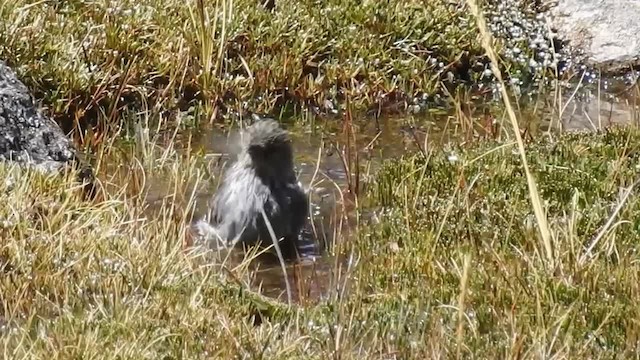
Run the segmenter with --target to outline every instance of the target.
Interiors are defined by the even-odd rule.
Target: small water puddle
[[[348,161],[344,146],[347,142],[340,120],[323,121],[324,128],[284,124],[291,135],[296,161],[297,176],[305,188],[310,188],[311,214],[308,226],[303,230],[300,261],[294,264],[288,264],[287,280],[291,285],[294,300],[319,299],[328,291],[335,276],[335,260],[326,255],[336,243],[348,237],[354,227],[354,216],[352,203],[346,192],[350,181],[345,166]],[[353,164],[356,151],[362,179],[376,171],[383,159],[397,157],[407,152],[414,152],[425,145],[425,138],[430,147],[441,130],[433,121],[422,118],[418,125],[413,118],[381,119],[363,118],[353,122],[355,140],[351,145],[352,151],[351,158]],[[188,137],[191,151],[203,152],[211,165],[214,184],[225,169],[234,159],[238,151],[239,130],[235,128],[228,132],[215,128],[209,130],[182,134],[183,139]],[[285,299],[285,282],[280,265],[271,257],[260,257],[252,267],[252,284],[265,295]],[[165,178],[148,178],[147,184],[148,213],[158,210],[171,188]],[[196,193],[195,219],[203,216],[213,191],[203,190]],[[238,256],[229,256],[231,269],[243,260],[242,250],[238,248]],[[429,140],[429,136],[433,136],[434,140]],[[213,189],[216,185],[205,188]],[[352,183],[354,176],[351,170]]]

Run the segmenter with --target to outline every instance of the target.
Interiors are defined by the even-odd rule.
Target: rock
[[[13,70],[0,61],[0,161],[12,161],[24,166],[32,167],[46,173],[56,173],[71,165],[79,170],[78,179],[86,184],[85,191],[93,192],[93,172],[80,158],[78,153],[72,142],[63,132],[54,120],[43,115],[36,106],[34,101],[27,87],[17,77]]]
[[[587,64],[603,67],[612,70],[618,70],[626,66],[640,64],[640,15],[640,1],[624,0],[556,0],[556,4],[551,9],[552,26],[556,29],[560,38],[569,42],[570,46],[582,52]]]

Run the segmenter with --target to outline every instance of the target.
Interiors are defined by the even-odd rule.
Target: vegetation
[[[374,106],[391,97],[446,94],[466,80],[458,75],[463,53],[489,68],[487,58],[495,65],[502,41],[492,41],[481,21],[477,32],[474,1],[468,6],[445,1],[323,1],[293,1],[271,12],[250,1],[100,1],[0,2],[0,56],[11,64],[68,130],[90,120],[80,139],[91,149],[102,192],[97,200],[83,199],[72,175],[49,176],[5,162],[0,164],[0,299],[0,346],[3,358],[238,358],[315,359],[476,357],[487,358],[599,358],[630,357],[638,353],[639,315],[633,300],[640,294],[638,261],[640,194],[636,186],[640,145],[640,128],[612,129],[595,133],[549,134],[523,139],[506,92],[502,95],[512,126],[503,125],[492,140],[448,144],[440,148],[427,147],[384,162],[374,173],[365,172],[351,108]],[[215,189],[217,163],[195,146],[184,127],[215,117],[227,107],[269,112],[292,99],[308,107],[344,106],[343,136],[336,140],[348,179],[340,203],[337,224],[325,255],[312,264],[289,264],[287,281],[294,282],[294,304],[272,291],[286,288],[280,284],[263,289],[255,252],[219,254],[188,249],[190,224],[198,197]],[[452,97],[457,120],[470,116],[458,96],[470,97],[467,88]],[[505,63],[490,69],[502,83],[501,69],[514,69]],[[476,124],[461,122],[462,133],[473,133]],[[154,191],[153,179],[163,179],[161,192]],[[114,131],[123,119],[125,131]]]
[[[276,11],[269,11],[254,0],[184,1],[173,0],[160,2],[156,0],[43,1],[17,0],[1,2],[0,12],[0,58],[8,61],[67,131],[85,123],[96,126],[102,131],[117,124],[122,110],[149,110],[175,120],[181,112],[197,112],[192,118],[201,123],[244,105],[252,111],[269,113],[284,110],[290,105],[309,107],[327,113],[343,107],[347,97],[357,109],[398,103],[445,102],[458,84],[466,84],[467,91],[477,84],[487,80],[483,75],[488,66],[471,13],[464,3],[447,1],[296,1],[276,4]],[[531,2],[523,0],[522,10],[533,13]],[[505,64],[514,71],[521,65]],[[494,44],[501,48],[502,40]]]
[[[611,357],[636,353],[637,313],[633,299],[639,294],[637,261],[640,194],[636,188],[623,195],[636,179],[640,130],[610,130],[597,135],[573,134],[535,142],[527,146],[528,160],[547,208],[553,243],[554,268],[549,268],[539,239],[520,159],[508,143],[485,143],[470,147],[454,147],[387,162],[362,194],[362,209],[372,211],[371,220],[361,221],[354,236],[336,246],[334,270],[320,273],[328,289],[323,298],[308,298],[300,291],[298,305],[287,306],[258,296],[248,264],[203,260],[200,255],[182,251],[186,223],[183,179],[200,177],[194,159],[168,159],[162,169],[175,185],[175,195],[166,198],[154,217],[145,216],[138,191],[113,193],[99,203],[82,202],[70,182],[3,165],[0,194],[2,226],[2,276],[0,280],[2,312],[1,342],[5,357],[50,358],[172,358],[267,357],[271,358],[382,357],[418,358],[474,354],[489,357]]]

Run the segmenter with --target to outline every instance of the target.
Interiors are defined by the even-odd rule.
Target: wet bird
[[[253,124],[246,129],[241,140],[241,150],[236,160],[226,172],[219,188],[211,200],[208,214],[194,225],[198,235],[207,239],[211,247],[227,247],[240,243],[248,245],[268,245],[272,244],[271,228],[285,257],[292,258],[297,254],[296,244],[301,231],[307,220],[309,203],[307,194],[297,180],[294,170],[293,151],[288,134],[274,119],[255,119]]]

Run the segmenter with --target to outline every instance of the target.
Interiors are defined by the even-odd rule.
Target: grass
[[[477,149],[454,149],[459,161],[450,162],[448,154],[437,154],[426,160],[422,155],[409,157],[399,164],[389,162],[372,191],[376,203],[383,203],[384,218],[360,249],[373,253],[362,262],[364,273],[381,274],[376,289],[394,288],[394,297],[408,300],[431,302],[436,299],[439,306],[455,306],[465,256],[472,256],[467,295],[467,316],[465,344],[474,354],[493,354],[499,357],[521,355],[549,357],[606,357],[635,351],[627,341],[635,326],[628,316],[630,294],[638,290],[634,283],[637,270],[632,254],[637,250],[637,195],[631,195],[588,261],[581,260],[590,241],[600,232],[622,198],[621,190],[636,182],[636,130],[617,130],[598,135],[566,135],[552,142],[540,141],[527,147],[527,157],[542,198],[546,200],[556,266],[554,273],[546,272],[544,249],[540,246],[521,161],[510,147],[496,150],[496,144],[486,144]],[[389,238],[398,243],[395,252],[389,245]],[[449,323],[453,330],[453,315]]]
[[[509,94],[503,80],[499,66],[498,58],[493,47],[494,41],[487,27],[484,15],[480,10],[475,0],[468,0],[469,7],[476,19],[482,40],[482,44],[491,62],[491,67],[500,87],[501,96],[504,102],[505,108],[512,125],[514,137],[518,146],[518,150],[521,156],[522,164],[525,174],[529,191],[529,194],[544,247],[549,267],[553,268],[553,252],[551,244],[550,234],[546,216],[537,187],[536,181],[531,172],[529,167],[517,117],[509,99]]]
[[[370,220],[362,220],[347,242],[339,243],[327,256],[336,259],[331,270],[320,274],[329,285],[323,297],[305,299],[303,291],[295,306],[262,297],[252,279],[254,268],[246,264],[205,259],[182,248],[191,200],[183,179],[197,177],[203,164],[172,152],[165,162],[143,171],[145,162],[128,172],[165,174],[175,185],[155,212],[144,211],[144,186],[107,194],[101,202],[83,202],[70,177],[64,181],[3,164],[0,196],[2,224],[0,295],[2,327],[0,339],[5,358],[159,358],[261,357],[278,358],[411,358],[468,356],[528,358],[609,357],[635,354],[638,329],[634,298],[639,294],[637,265],[639,193],[634,187],[610,226],[605,225],[622,197],[621,191],[636,181],[640,134],[637,129],[619,129],[596,134],[570,134],[527,144],[527,158],[545,204],[554,246],[554,271],[549,273],[535,224],[520,156],[502,143],[486,142],[389,160],[361,192],[361,210],[374,213]],[[585,249],[604,227],[604,233],[585,260]],[[120,175],[119,181],[136,182]],[[119,150],[105,156],[118,156]]]
[[[8,61],[67,131],[93,126],[101,133],[119,125],[119,111],[152,110],[172,119],[195,107],[203,114],[194,118],[199,123],[206,123],[242,106],[258,112],[277,113],[295,107],[313,108],[323,113],[343,108],[348,97],[355,108],[373,108],[424,101],[436,103],[448,101],[446,94],[461,86],[469,91],[478,82],[489,63],[479,42],[474,20],[465,4],[446,1],[328,1],[297,1],[279,4],[276,11],[268,11],[253,0],[189,1],[126,0],[66,1],[62,2],[19,0],[3,2],[0,8],[0,58]],[[518,63],[504,63],[512,71],[528,71]],[[532,2],[523,1],[524,13],[534,14]],[[503,42],[499,39],[493,46],[501,47]],[[489,2],[485,9],[490,12],[493,3]]]
[[[413,138],[420,151],[385,161],[373,174],[364,164],[358,141],[359,120],[352,117],[351,109],[380,105],[382,97],[416,96],[422,92],[450,96],[465,137],[473,133],[476,114],[465,107],[474,96],[446,85],[444,69],[453,69],[464,51],[491,66],[500,83],[503,67],[494,66],[502,43],[475,29],[478,9],[448,2],[291,2],[271,13],[248,1],[127,2],[0,2],[0,51],[67,129],[94,120],[81,141],[93,151],[95,168],[103,191],[94,202],[83,199],[72,175],[50,176],[0,163],[0,346],[3,358],[268,358],[341,359],[364,358],[598,358],[633,357],[638,351],[639,317],[634,300],[640,294],[638,261],[640,198],[637,183],[640,130],[635,127],[525,138],[507,92],[501,93],[512,127],[496,129],[493,140],[459,142],[435,148]],[[236,99],[255,111],[270,112],[292,98],[309,106],[332,101],[347,109],[335,149],[347,175],[345,192],[335,183],[343,207],[332,231],[335,238],[324,257],[311,267],[288,264],[287,301],[261,288],[261,264],[250,260],[256,253],[212,254],[187,250],[188,230],[198,195],[212,192],[218,175],[217,163],[193,147],[186,128],[216,117],[226,106],[238,110]],[[312,187],[323,176],[316,166]],[[162,179],[162,191],[154,191],[156,179]]]

